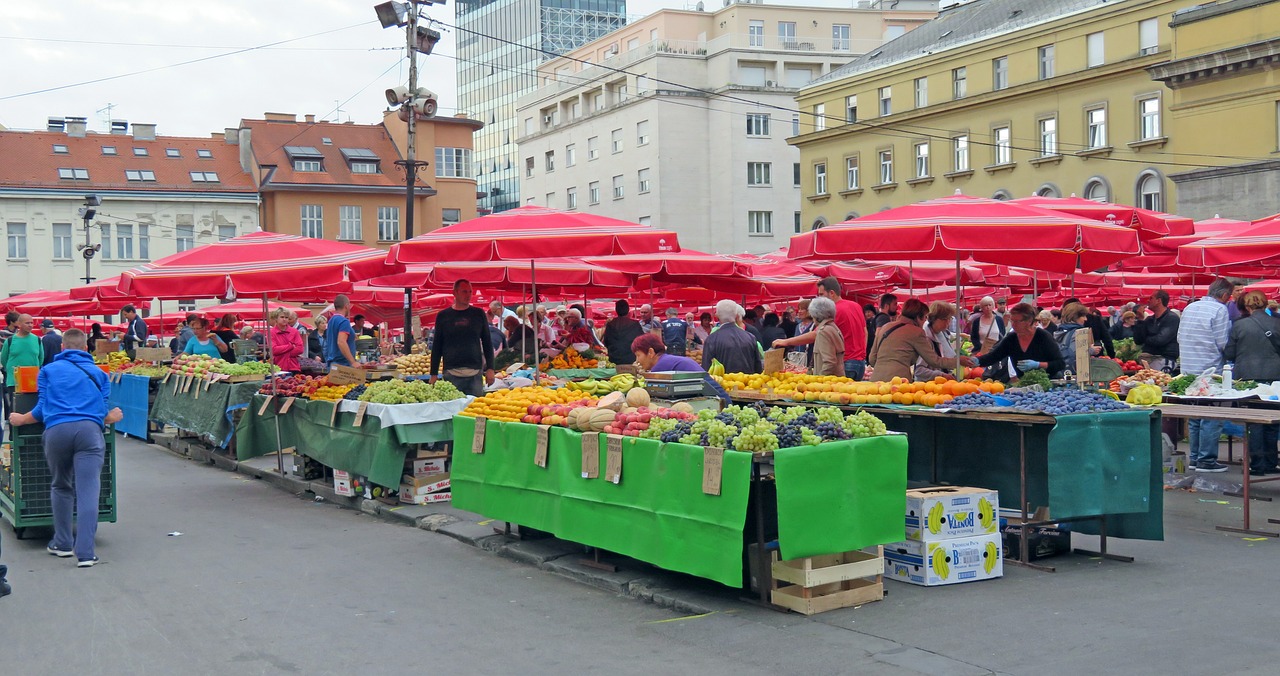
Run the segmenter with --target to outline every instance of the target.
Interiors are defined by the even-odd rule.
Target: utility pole
[[[81,251],[86,267],[84,280],[86,285],[90,284],[94,279],[91,275],[90,263],[97,251],[101,249],[101,245],[92,245],[90,237],[91,221],[96,215],[96,207],[101,205],[101,198],[96,195],[85,195],[85,201],[83,206],[79,208],[78,213],[84,223],[85,243],[76,247]]]
[[[417,115],[415,110],[410,110],[407,119],[407,150],[404,165],[406,180],[406,198],[404,240],[409,240],[414,236],[415,208],[415,194],[417,167],[415,148],[416,144],[415,132]],[[408,85],[410,93],[417,92],[417,69],[416,34],[418,11],[416,0],[409,0],[408,24],[406,28],[406,54],[409,61],[409,78]],[[413,288],[405,287],[403,312],[404,332],[403,342],[405,354],[410,354],[414,342],[413,327]]]

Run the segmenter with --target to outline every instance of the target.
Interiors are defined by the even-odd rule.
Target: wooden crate
[[[787,561],[779,561],[777,552],[773,552],[771,600],[773,604],[807,615],[878,601],[883,599],[883,547],[876,547],[874,552],[857,550],[838,554],[809,557]]]

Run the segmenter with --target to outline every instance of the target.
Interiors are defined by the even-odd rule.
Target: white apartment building
[[[737,2],[714,12],[662,10],[539,66],[540,89],[518,99],[521,202],[563,209],[576,209],[678,231],[684,248],[723,253],[765,253],[785,245],[792,234],[799,232],[801,197],[798,149],[786,143],[815,119],[797,110],[794,97],[800,86],[930,19],[936,14],[937,3],[913,2],[908,10],[883,10],[877,2],[853,10]],[[829,111],[843,120],[844,111]]]
[[[258,229],[258,198],[252,175],[241,169],[233,130],[201,138],[155,136],[155,126],[115,121],[109,134],[88,132],[84,118],[50,118],[46,131],[0,130],[0,224],[5,236],[5,265],[0,277],[0,295],[9,296],[36,290],[65,290],[84,283],[85,261],[81,247],[86,241],[85,221],[78,214],[86,195],[97,195],[102,201],[88,227],[89,244],[101,246],[89,263],[93,279],[107,278],[154,259]]]

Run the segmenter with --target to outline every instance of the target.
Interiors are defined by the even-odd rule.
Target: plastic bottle
[[[1223,387],[1228,390],[1233,389],[1233,363],[1227,363],[1222,368]]]

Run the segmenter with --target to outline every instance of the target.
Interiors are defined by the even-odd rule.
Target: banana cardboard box
[[[885,577],[922,586],[935,586],[998,578],[1003,576],[1003,566],[1001,534],[984,535],[931,542],[910,540],[884,546]]]
[[[907,539],[928,542],[978,535],[998,534],[998,522],[999,506],[997,491],[979,488],[948,486],[941,486],[906,490],[906,533]]]

